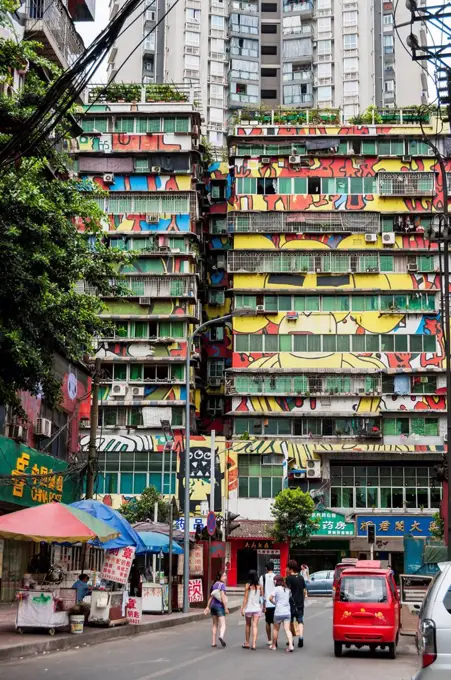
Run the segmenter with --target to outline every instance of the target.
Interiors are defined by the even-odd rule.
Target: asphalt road
[[[268,650],[265,643],[264,624],[260,623],[258,646],[256,652],[241,649],[244,638],[243,618],[237,613],[228,618],[227,649],[211,648],[209,620],[131,638],[123,638],[91,647],[83,647],[81,638],[79,649],[1,664],[0,675],[2,680],[170,680],[255,680],[288,678],[295,672],[295,677],[312,680],[409,680],[415,671],[418,661],[410,638],[402,638],[396,660],[389,660],[384,651],[372,656],[367,649],[346,652],[341,659],[334,659],[331,632],[332,609],[330,598],[309,599],[306,614],[305,646],[291,654],[285,653],[283,633],[281,648],[275,652]]]

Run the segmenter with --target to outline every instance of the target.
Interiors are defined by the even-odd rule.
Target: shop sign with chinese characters
[[[203,543],[198,543],[190,550],[189,559],[189,571],[190,575],[195,576],[202,576],[204,572],[203,559]]]
[[[385,537],[423,536],[427,537],[431,536],[434,525],[434,521],[433,517],[425,515],[413,515],[406,514],[402,515],[358,515],[356,520],[357,522],[357,535],[366,537],[368,524],[371,523],[375,525],[376,529],[376,538]]]
[[[19,505],[28,507],[54,501],[70,503],[78,499],[77,488],[76,484],[64,474],[67,469],[67,463],[4,437],[0,437],[0,449],[2,453],[0,457],[0,474],[11,476],[11,484],[0,486],[0,500]]]
[[[134,597],[130,597],[128,601],[127,608],[127,619],[130,624],[135,625],[140,625],[142,622],[142,598]]]
[[[202,579],[189,579],[189,603],[196,603],[203,602],[203,594]]]
[[[347,522],[345,516],[328,510],[312,513],[312,519],[317,521],[319,525],[318,529],[313,534],[313,536],[334,536],[339,537],[344,536],[353,537],[355,534],[355,527],[354,522]]]
[[[110,581],[124,585],[127,584],[129,575],[136,549],[135,547],[126,547],[122,548],[105,551],[105,559],[103,569],[101,575],[102,579]]]

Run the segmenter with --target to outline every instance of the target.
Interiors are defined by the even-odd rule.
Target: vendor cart
[[[127,623],[127,616],[126,607],[128,599],[128,593],[124,590],[111,591],[105,590],[93,590],[91,594],[91,606],[88,621],[91,625],[107,626],[111,627]]]
[[[18,633],[22,633],[27,629],[46,629],[50,635],[54,635],[57,628],[67,628],[69,625],[69,612],[76,603],[76,591],[71,588],[40,588],[31,590],[25,589],[17,591],[17,605],[16,624],[15,628]]]
[[[162,614],[168,611],[168,584],[164,584],[148,582],[144,582],[142,585],[142,611],[146,613],[160,613]]]

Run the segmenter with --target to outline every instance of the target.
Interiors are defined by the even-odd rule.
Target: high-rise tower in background
[[[224,146],[228,112],[237,108],[265,105],[270,107],[341,108],[346,119],[354,116],[372,104],[382,108],[427,103],[427,75],[412,59],[397,37],[394,27],[394,3],[381,0],[274,0],[268,3],[252,0],[179,0],[176,7],[141,46],[117,74],[116,82],[168,82],[200,85],[207,138],[216,146]],[[148,0],[147,8],[136,13],[136,21],[118,40],[110,55],[109,76],[114,75],[131,50],[163,16],[174,0]],[[398,3],[396,23],[408,22],[410,15],[404,3]],[[111,17],[116,13],[123,0],[114,0],[111,4]],[[408,31],[408,26],[398,32],[404,43]],[[420,30],[420,40],[425,41],[425,34]]]

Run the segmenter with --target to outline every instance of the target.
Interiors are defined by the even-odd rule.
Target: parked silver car
[[[420,610],[417,634],[417,643],[422,663],[422,667],[413,680],[450,680],[451,676],[451,562],[447,562],[440,565],[440,570],[436,575],[430,585]]]
[[[306,588],[309,595],[319,595],[332,594],[333,588],[333,580],[334,572],[329,570],[325,571],[322,571],[311,574],[309,579],[306,583]]]

